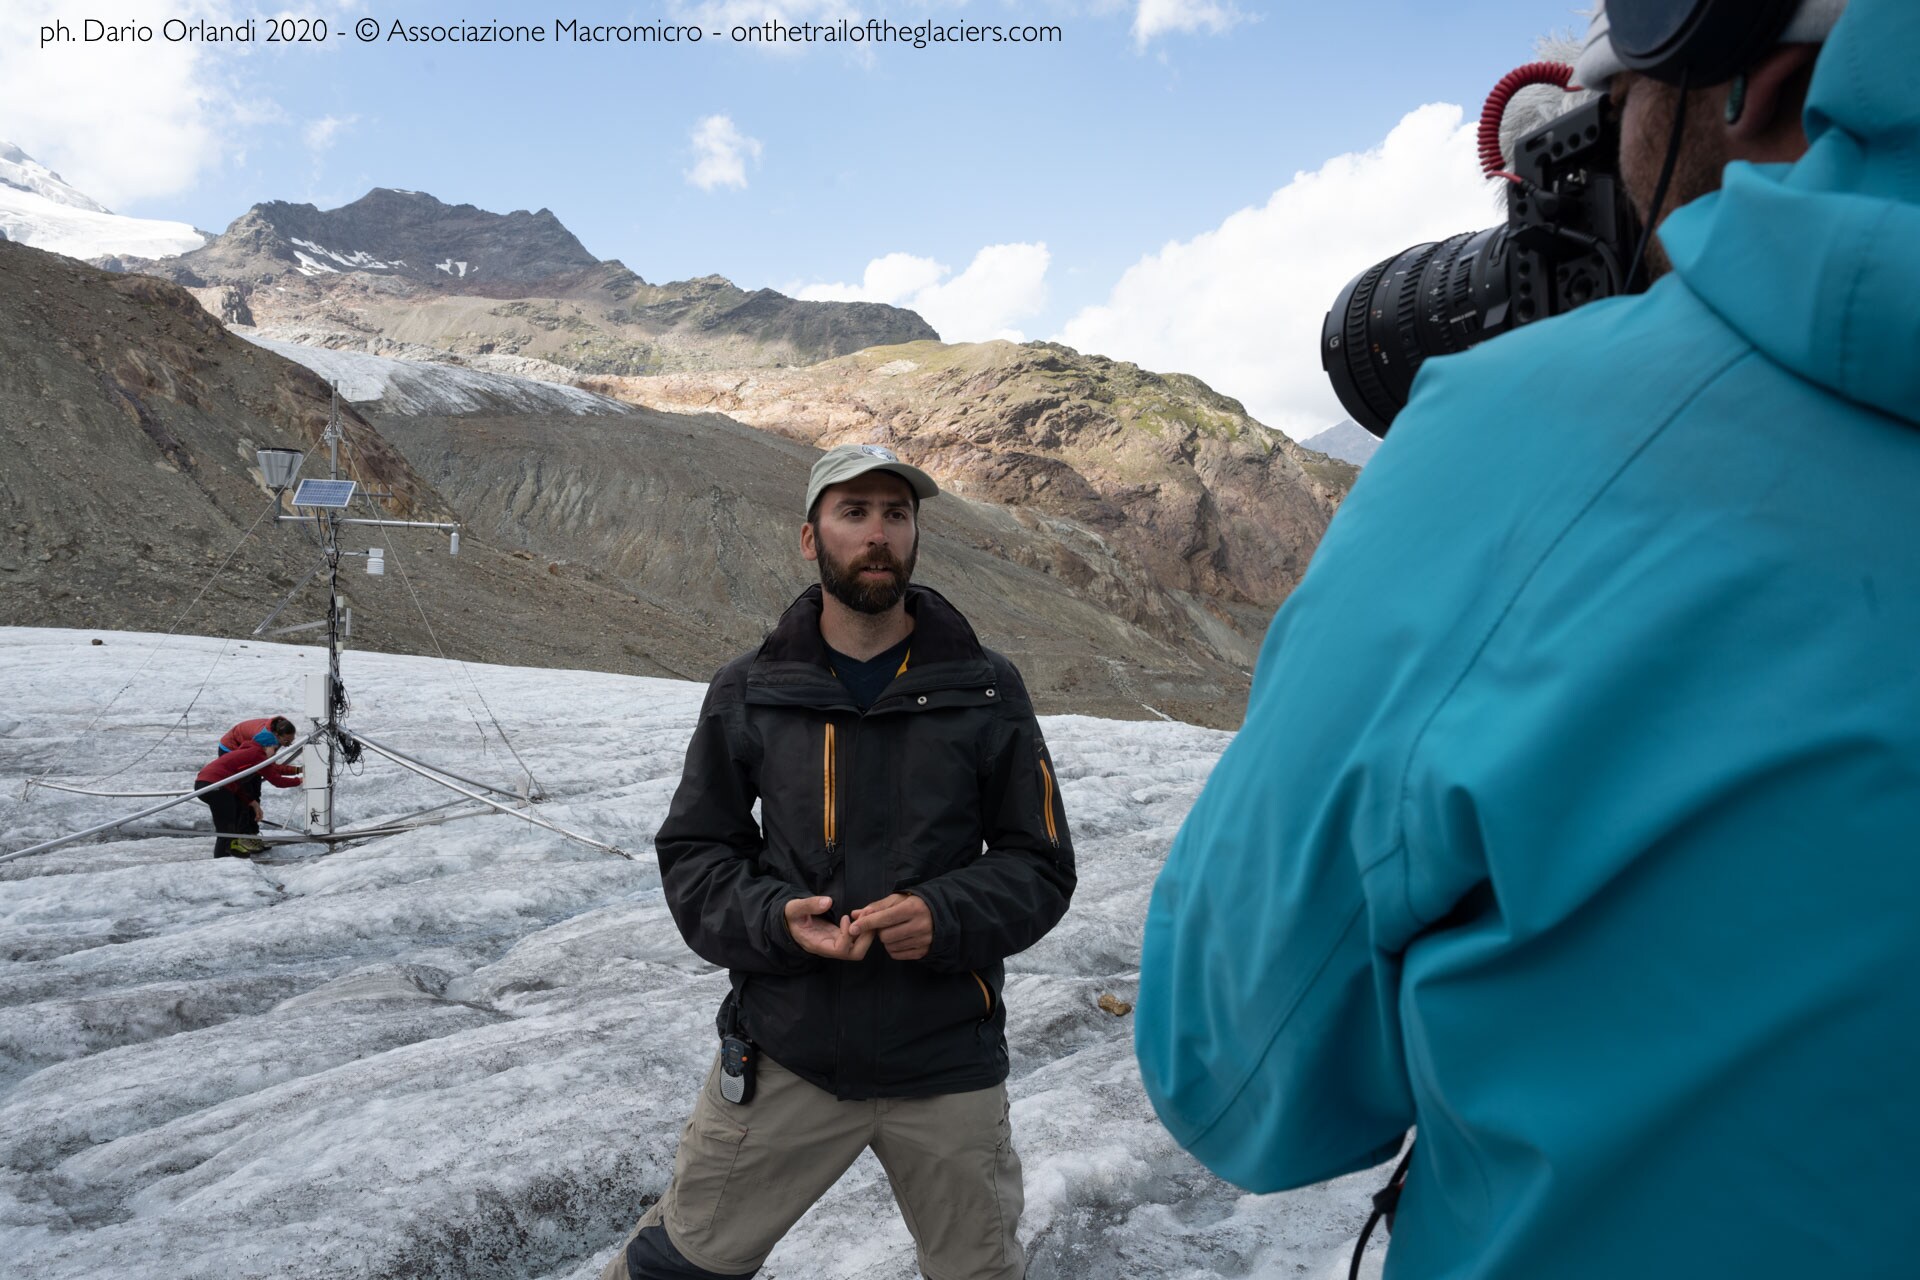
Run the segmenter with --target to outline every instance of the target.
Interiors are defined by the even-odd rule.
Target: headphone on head
[[[1722,83],[1754,65],[1780,38],[1799,7],[1799,0],[1607,0],[1608,37],[1619,60],[1629,69],[1667,83],[1700,87]]]

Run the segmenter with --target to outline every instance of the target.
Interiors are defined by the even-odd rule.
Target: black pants
[[[235,856],[246,856],[231,850],[228,835],[256,835],[259,830],[250,802],[223,787],[200,797],[211,810],[214,830],[225,834],[215,840],[214,857]]]
[[[750,1280],[755,1273],[728,1275],[707,1271],[690,1262],[673,1245],[664,1228],[656,1224],[641,1229],[629,1242],[625,1254],[628,1280]]]

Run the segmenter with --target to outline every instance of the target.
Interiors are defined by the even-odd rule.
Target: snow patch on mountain
[[[110,210],[66,183],[59,175],[33,159],[13,143],[0,139],[0,185],[39,195],[55,203],[91,213],[110,214]]]
[[[296,254],[302,264],[300,268],[302,274],[311,275],[326,273],[336,273],[340,268],[316,261],[300,251],[304,249],[331,259],[347,269],[388,270],[405,265],[404,260],[396,260],[390,263],[379,260],[372,255],[363,251],[343,254],[313,242],[295,237],[290,237],[288,242],[297,247]]]
[[[236,327],[232,331],[262,347],[309,368],[338,387],[341,397],[349,402],[374,405],[379,411],[408,415],[454,415],[479,412],[596,414],[631,412],[630,405],[560,383],[472,369],[456,365],[396,359],[355,351],[334,350],[279,340]]]
[[[114,214],[73,187],[11,143],[0,141],[0,238],[85,260],[111,256],[168,257],[202,247],[210,238],[186,223],[128,217]]]
[[[155,259],[177,255],[202,247],[209,237],[185,223],[142,219],[76,208],[12,185],[0,184],[0,233],[10,240],[83,260],[114,256],[128,256]]]
[[[518,770],[483,718],[496,715],[553,797],[541,816],[632,851],[628,862],[495,814],[326,853],[287,845],[258,862],[210,859],[210,839],[112,837],[0,864],[0,1249],[8,1274],[55,1280],[114,1275],[136,1280],[297,1275],[307,1280],[479,1276],[511,1280],[592,1280],[669,1177],[679,1132],[716,1047],[712,1018],[728,979],[685,948],[663,900],[650,841],[673,794],[702,697],[701,685],[600,673],[512,668],[355,652],[345,662],[356,730],[461,774],[513,788]],[[1075,838],[1081,879],[1071,911],[1043,941],[1007,962],[1012,1121],[1027,1192],[1020,1232],[1032,1280],[1340,1277],[1381,1171],[1277,1195],[1248,1195],[1212,1177],[1176,1146],[1151,1113],[1131,1051],[1132,1018],[1102,1010],[1100,996],[1135,999],[1143,916],[1154,875],[1230,735],[1183,724],[1043,719]],[[302,675],[325,665],[316,649],[204,638],[0,628],[0,851],[79,829],[139,804],[21,788],[28,773],[115,777],[108,789],[183,788],[233,721],[299,705]],[[877,1162],[868,1154],[798,1224],[767,1263],[779,1280],[914,1280],[914,1251]],[[370,757],[341,787],[341,819],[357,824],[424,809],[447,794]],[[289,822],[296,802],[268,787],[267,817]],[[166,820],[206,824],[198,803]]]
[[[338,274],[338,268],[316,261],[300,250],[295,250],[295,256],[299,262],[298,269],[302,275],[311,276],[322,274]]]

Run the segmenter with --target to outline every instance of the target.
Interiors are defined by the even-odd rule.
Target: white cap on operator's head
[[[1626,69],[1614,49],[1609,36],[1609,26],[1604,0],[1595,0],[1595,5],[1581,51],[1575,65],[1574,82],[1589,89],[1604,92],[1613,76]],[[1847,0],[1803,0],[1779,40],[1783,44],[1803,43],[1814,44],[1823,43],[1846,7]]]

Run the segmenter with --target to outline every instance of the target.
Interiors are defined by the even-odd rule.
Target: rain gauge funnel
[[[287,448],[265,448],[257,451],[258,464],[267,487],[277,493],[287,488],[297,473],[304,458],[304,451]]]

